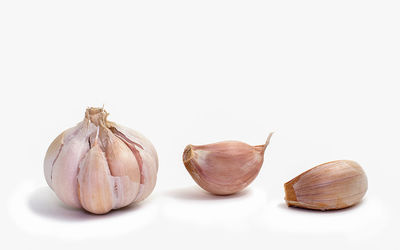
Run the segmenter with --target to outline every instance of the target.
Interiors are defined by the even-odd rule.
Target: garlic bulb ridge
[[[68,205],[75,207],[81,207],[90,212],[97,214],[104,214],[113,209],[117,209],[145,199],[151,193],[155,186],[158,168],[158,160],[156,151],[150,141],[136,131],[123,127],[107,120],[108,113],[102,108],[87,108],[84,120],[74,127],[63,132],[51,143],[45,157],[44,164],[45,177],[48,184],[62,201]]]

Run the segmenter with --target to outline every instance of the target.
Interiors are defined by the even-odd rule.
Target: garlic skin
[[[186,168],[189,173],[199,186],[210,193],[218,195],[228,195],[233,194],[242,190],[246,187],[255,179],[259,172],[263,163],[264,157],[264,153],[270,141],[272,132],[268,137],[265,145],[251,146],[243,142],[235,141],[226,141],[200,146],[188,145],[185,149],[183,155],[183,161]]]
[[[47,183],[61,200],[66,204],[73,207],[82,208],[94,214],[104,214],[113,209],[117,209],[143,200],[148,197],[155,187],[158,168],[158,159],[156,150],[149,140],[139,133],[107,120],[108,113],[102,108],[88,108],[85,113],[85,117],[83,121],[61,133],[51,144],[48,149],[44,161],[44,173]]]
[[[368,189],[368,183],[366,174],[358,163],[348,160],[338,160],[319,165],[305,172],[284,184],[285,194],[285,199],[288,206],[292,206],[317,210],[332,210],[346,208],[354,205],[360,202]]]

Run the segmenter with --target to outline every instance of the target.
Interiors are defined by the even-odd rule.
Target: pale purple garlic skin
[[[183,155],[183,161],[187,170],[197,184],[205,190],[216,195],[228,195],[236,193],[247,187],[257,176],[263,164],[265,151],[271,139],[272,133],[270,133],[265,144],[256,146],[251,146],[245,143],[237,141],[226,141],[199,146],[189,145],[185,148]]]
[[[158,159],[156,151],[151,142],[138,132],[106,120],[108,113],[102,108],[87,108],[84,120],[72,128],[68,129],[59,135],[50,145],[44,160],[44,172],[47,183],[64,203],[70,206],[84,209],[95,214],[105,214],[112,210],[127,206],[135,202],[141,201],[148,197],[155,187],[158,168]]]

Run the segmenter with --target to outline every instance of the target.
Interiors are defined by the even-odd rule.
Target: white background
[[[351,249],[394,249],[397,245],[400,203],[398,198],[400,122],[399,114],[400,52],[400,5],[398,1],[320,1],[222,1],[218,0],[190,1],[39,1],[1,0],[0,5],[0,20],[1,190],[0,227],[2,248],[57,249],[162,249],[166,248],[181,249]],[[86,106],[103,106],[110,114],[109,119],[142,132],[153,142],[159,154],[160,163],[157,186],[152,195],[142,204],[101,216],[95,216],[63,206],[45,183],[42,166],[47,147],[60,132],[82,120]],[[198,188],[181,163],[181,155],[186,144],[203,144],[230,139],[243,141],[253,145],[262,144],[271,130],[276,132],[266,153],[263,167],[257,179],[243,192],[230,197],[213,197]],[[333,212],[316,212],[287,208],[284,202],[283,183],[317,164],[337,159],[352,159],[363,165],[369,179],[369,189],[363,202],[354,208]]]

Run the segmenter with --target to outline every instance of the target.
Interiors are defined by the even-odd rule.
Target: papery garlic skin
[[[296,177],[284,185],[285,191],[285,199],[288,205],[298,207],[319,210],[329,210],[340,209],[352,206],[360,202],[368,189],[368,182],[366,174],[359,164],[353,161],[345,160],[339,160],[322,164],[307,171]]]
[[[228,195],[233,194],[242,190],[246,187],[255,179],[259,172],[263,163],[265,150],[269,143],[272,132],[264,145],[251,146],[245,143],[237,141],[227,141],[200,146],[188,145],[185,149],[183,155],[183,161],[187,170],[198,185],[210,193],[218,195]]]
[[[76,126],[61,133],[50,145],[44,160],[44,172],[47,183],[65,204],[75,207],[81,207],[90,212],[97,214],[103,214],[108,212],[112,209],[117,209],[145,199],[154,189],[156,182],[158,167],[158,160],[157,153],[151,142],[138,132],[121,126],[107,120],[108,113],[102,108],[87,108],[85,115],[85,119]]]
[[[126,137],[125,141],[139,142],[139,144],[143,147],[142,151],[138,150],[134,152],[141,154],[140,155],[141,160],[142,158],[143,164],[147,168],[142,168],[141,177],[142,178],[141,182],[146,184],[141,185],[136,201],[138,202],[143,200],[149,196],[153,190],[155,186],[157,178],[158,166],[158,160],[157,153],[154,147],[151,142],[138,132],[132,129],[110,122],[110,126],[115,129]],[[134,148],[131,145],[130,148]]]

